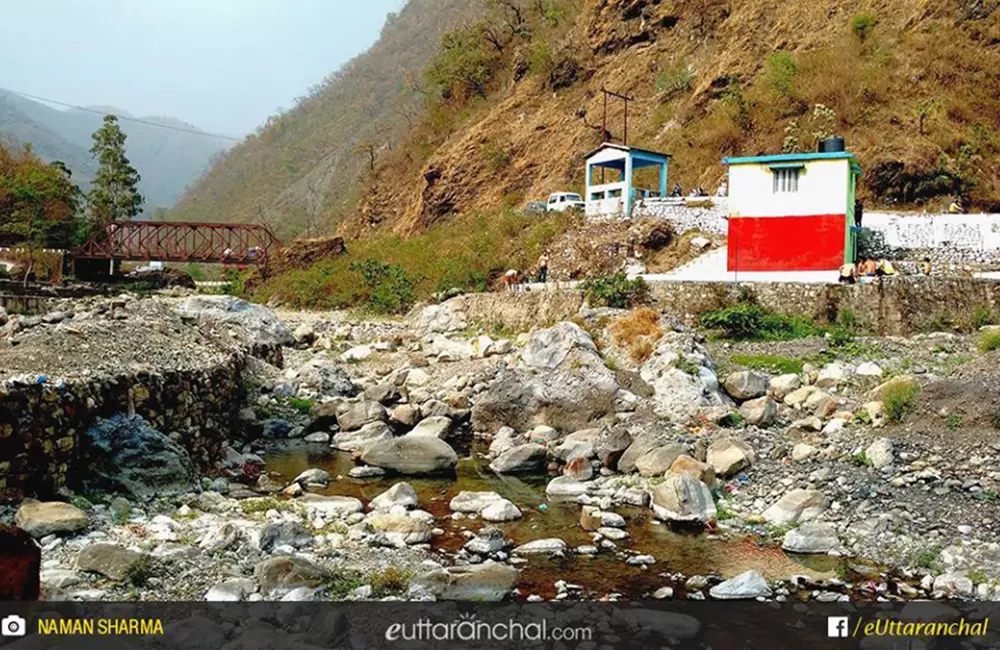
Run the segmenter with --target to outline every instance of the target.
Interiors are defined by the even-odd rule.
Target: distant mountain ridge
[[[201,175],[215,156],[228,148],[231,142],[206,134],[195,126],[175,118],[160,116],[136,117],[150,125],[123,119],[119,122],[128,137],[126,144],[127,155],[141,175],[140,190],[146,199],[144,214],[151,215],[156,208],[169,208],[182,195],[186,187]],[[67,165],[80,185],[86,189],[98,168],[90,153],[91,135],[100,125],[104,115],[110,113],[125,118],[134,118],[127,111],[107,106],[95,106],[82,110],[76,109],[60,110],[0,88],[0,139],[19,145],[30,143],[37,154],[46,160],[60,160]],[[160,128],[156,123],[173,128]]]

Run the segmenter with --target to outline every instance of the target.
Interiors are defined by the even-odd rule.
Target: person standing
[[[547,283],[548,263],[548,258],[547,254],[543,253],[540,258],[538,264],[538,282],[543,283]]]
[[[924,276],[932,276],[932,266],[930,258],[925,257],[922,264],[921,271]]]

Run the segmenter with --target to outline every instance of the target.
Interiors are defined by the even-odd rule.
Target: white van
[[[550,194],[547,203],[547,211],[558,211],[563,212],[570,209],[578,209],[582,210],[586,207],[581,195],[576,193],[560,192]]]

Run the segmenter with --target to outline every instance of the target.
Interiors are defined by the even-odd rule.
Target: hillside
[[[146,198],[145,212],[150,215],[157,207],[169,207],[180,197],[186,186],[202,173],[213,157],[229,145],[228,141],[175,129],[198,131],[195,127],[175,119],[160,117],[141,117],[143,121],[173,127],[169,129],[122,119],[119,124],[128,137],[126,145],[128,156],[141,175],[140,190]],[[91,134],[100,127],[103,113],[109,112],[129,118],[128,112],[109,107],[85,111],[76,109],[58,110],[7,91],[0,89],[0,138],[19,143],[31,143],[34,151],[46,160],[62,160],[73,172],[75,181],[86,187],[96,170],[96,165],[89,152],[92,143]]]
[[[419,72],[437,50],[443,32],[463,24],[480,11],[480,0],[410,0],[398,14],[390,15],[376,44],[299,98],[292,110],[274,117],[212,167],[185,195],[170,215],[179,220],[264,221],[283,237],[301,233],[312,234],[328,231],[336,221],[353,212],[365,175],[419,118],[423,95]]]
[[[629,143],[673,154],[669,181],[714,189],[724,177],[723,156],[813,149],[815,134],[843,134],[867,172],[860,193],[867,205],[938,208],[960,195],[973,209],[1000,210],[1000,76],[1000,0],[833,0],[827,3],[790,3],[773,0],[717,1],[707,0],[567,0],[549,4],[549,15],[535,15],[543,3],[515,2],[525,10],[526,26],[498,53],[481,25],[456,34],[428,72],[439,81],[422,121],[390,155],[383,157],[354,217],[339,230],[352,237],[379,230],[411,234],[465,213],[518,205],[560,189],[583,189],[583,155],[601,142],[602,87],[629,94]],[[613,139],[621,140],[622,107],[612,102],[608,121]]]

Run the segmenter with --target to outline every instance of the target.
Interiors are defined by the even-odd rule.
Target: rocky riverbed
[[[0,356],[9,382],[62,382],[119,366],[181,363],[188,348],[197,356],[233,342],[284,344],[282,367],[256,361],[244,377],[248,395],[214,470],[199,477],[182,446],[149,426],[141,412],[109,415],[92,423],[88,439],[108,442],[109,467],[129,478],[113,488],[79,479],[60,494],[0,507],[0,517],[26,529],[42,546],[44,592],[47,598],[80,600],[559,599],[816,599],[951,597],[997,599],[1000,535],[996,512],[1000,463],[994,353],[980,354],[975,336],[944,333],[901,338],[810,339],[776,343],[728,343],[708,339],[663,315],[585,308],[572,320],[517,333],[496,322],[472,326],[446,303],[419,309],[405,319],[368,319],[345,313],[276,312],[223,297],[132,297],[112,304],[68,303],[52,314],[0,318]],[[156,470],[144,485],[142,449],[157,449]]]

